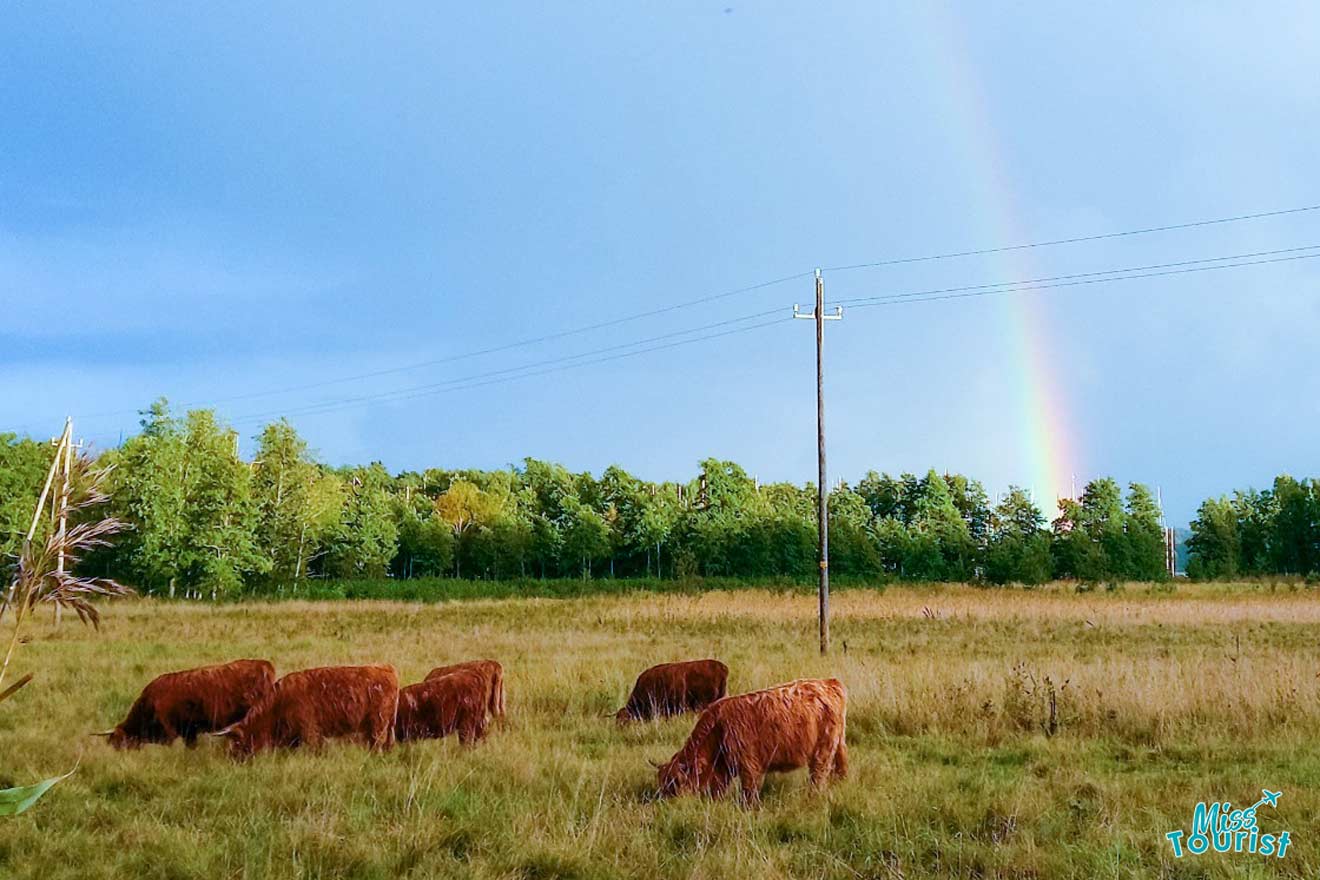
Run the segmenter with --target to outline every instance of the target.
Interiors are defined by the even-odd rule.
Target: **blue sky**
[[[333,12],[262,3],[215,7],[19,4],[0,22],[0,303],[0,426],[52,435],[67,412],[98,445],[113,445],[152,398],[215,406],[250,439],[266,414],[515,368],[811,300],[808,277],[532,346],[395,370],[651,310],[826,266],[1030,242],[1320,203],[1320,8],[1308,3],[1225,8],[1202,4],[987,5],[722,3],[600,4],[335,5]],[[937,469],[967,471],[993,490],[1024,482],[1044,497],[1097,474],[1160,485],[1172,521],[1186,521],[1205,495],[1320,470],[1316,450],[1320,260],[1301,261],[1021,295],[855,310],[827,329],[831,474]],[[784,324],[516,381],[290,416],[325,461],[382,461],[391,468],[501,466],[531,455],[594,471],[616,462],[648,478],[686,478],[706,455],[734,458],[764,480],[814,477],[813,338],[807,322]],[[831,299],[992,282],[1320,244],[1320,211],[1249,223],[825,275]],[[383,375],[309,388],[303,386],[385,370]]]

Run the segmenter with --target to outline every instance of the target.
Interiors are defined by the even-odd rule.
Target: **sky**
[[[810,307],[820,266],[828,302],[1320,246],[1320,210],[1118,238],[846,270],[838,267],[1017,245],[1320,205],[1320,8],[1315,4],[752,4],[723,0],[656,4],[219,4],[17,4],[0,24],[0,431],[52,437],[71,414],[78,434],[106,449],[137,429],[138,411],[163,394],[177,407],[212,406],[241,432],[245,454],[263,423],[285,414],[328,464],[384,462],[391,470],[504,466],[532,456],[595,472],[616,463],[648,479],[689,479],[706,456],[734,459],[762,480],[815,480],[814,328],[790,317],[794,302]],[[1204,497],[1271,481],[1275,474],[1318,475],[1320,260],[1289,261],[1054,289],[846,309],[825,331],[830,479],[858,480],[866,471],[964,471],[998,494],[1011,484],[1030,487],[1044,508],[1097,475],[1158,486],[1171,523],[1187,523]]]

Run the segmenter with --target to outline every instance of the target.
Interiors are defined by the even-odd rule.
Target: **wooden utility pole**
[[[824,411],[823,360],[824,320],[841,320],[842,308],[836,306],[834,313],[827,316],[824,311],[823,281],[820,269],[815,270],[815,308],[811,314],[802,314],[798,306],[794,305],[794,318],[814,319],[816,332],[818,482],[819,590],[819,641],[821,655],[828,653],[829,645],[828,496]]]

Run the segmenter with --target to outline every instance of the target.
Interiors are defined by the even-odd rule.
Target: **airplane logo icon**
[[[1262,793],[1263,797],[1254,804],[1243,811],[1243,817],[1249,817],[1254,822],[1256,812],[1261,806],[1268,805],[1273,808],[1277,808],[1277,802],[1283,793],[1282,791],[1276,791],[1272,792],[1267,789],[1262,789]]]

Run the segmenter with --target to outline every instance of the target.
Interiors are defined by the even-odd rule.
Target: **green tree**
[[[182,424],[171,416],[163,398],[143,414],[142,432],[106,459],[115,466],[110,489],[116,514],[133,527],[120,540],[122,564],[135,581],[150,589],[166,588],[172,597],[180,586],[194,593],[222,594],[240,589],[245,578],[267,571],[270,563],[256,545],[257,509],[253,500],[250,469],[237,455],[236,433],[221,425],[210,410],[190,411]]]
[[[922,481],[912,524],[909,530],[911,539],[910,556],[905,566],[910,576],[930,580],[968,580],[973,577],[976,560],[976,546],[966,522],[945,479],[932,469]]]
[[[453,565],[454,539],[450,525],[429,511],[420,512],[412,506],[396,499],[397,507],[395,516],[398,530],[398,548],[390,568],[396,577],[402,578],[440,576],[450,571]]]
[[[450,526],[454,539],[455,577],[461,577],[461,561],[464,551],[464,538],[479,525],[492,523],[501,510],[500,499],[482,490],[474,483],[464,479],[455,479],[445,491],[436,500],[434,505],[435,515]]]
[[[52,446],[26,438],[20,439],[13,433],[0,433],[0,572],[6,584],[12,571],[11,561],[16,559],[32,520],[34,510],[52,460]]]
[[[946,474],[944,477],[954,504],[966,525],[973,544],[978,548],[984,548],[989,538],[991,518],[992,514],[990,509],[988,497],[981,483],[960,474]]]
[[[904,485],[902,481],[894,479],[887,474],[878,474],[874,471],[869,471],[858,484],[856,490],[870,509],[873,519],[878,520],[890,517],[896,518],[906,524],[909,520],[904,499]]]
[[[326,570],[336,577],[382,577],[397,552],[398,528],[392,514],[389,490],[390,477],[379,462],[366,467],[350,468],[342,474],[343,500],[339,521],[329,540],[326,555]]]
[[[870,510],[863,496],[845,485],[830,493],[828,501],[829,522],[830,560],[831,568],[838,573],[857,576],[876,576],[884,573],[884,568],[879,550],[869,531],[871,517]],[[809,533],[814,537],[816,529],[810,529]]]
[[[184,432],[184,516],[186,541],[179,558],[186,582],[213,595],[241,590],[245,578],[267,572],[271,561],[260,552],[256,538],[258,515],[252,495],[250,467],[237,456],[237,433],[221,425],[209,409],[188,412]]]
[[[869,531],[879,554],[883,569],[894,577],[905,578],[910,576],[906,567],[909,559],[914,558],[913,538],[905,524],[897,516],[886,516],[872,520]]]
[[[117,450],[107,455],[108,463],[114,465],[109,482],[113,514],[131,526],[118,540],[118,560],[127,579],[148,590],[167,589],[170,596],[175,595],[183,570],[183,556],[187,552],[185,439],[182,427],[169,411],[167,401],[162,397],[141,413],[141,432],[130,438]]]
[[[1126,576],[1128,569],[1128,541],[1126,529],[1126,513],[1118,484],[1110,478],[1100,478],[1087,484],[1080,500],[1061,499],[1060,514],[1054,523],[1053,551],[1057,576],[1075,578],[1085,581],[1096,581]]]
[[[521,505],[508,509],[502,510],[490,527],[492,541],[496,549],[495,576],[499,577],[516,573],[521,577],[526,577],[528,565],[533,561],[535,535],[532,522]]]
[[[522,468],[518,472],[519,481],[526,496],[522,503],[527,511],[532,533],[530,559],[543,578],[558,574],[560,562],[564,555],[564,529],[566,521],[566,506],[577,502],[577,488],[571,474],[562,466],[526,457]]]
[[[1311,487],[1306,480],[1298,481],[1287,474],[1275,478],[1272,491],[1273,513],[1269,526],[1268,551],[1270,571],[1283,574],[1306,574],[1320,569],[1317,547],[1320,542],[1320,516]]]
[[[1272,492],[1248,490],[1235,492],[1232,502],[1237,517],[1240,549],[1240,566],[1243,574],[1256,575],[1272,572],[1271,547],[1276,507]]]
[[[306,573],[307,560],[319,543],[324,519],[314,502],[313,493],[321,473],[310,457],[306,443],[285,420],[265,426],[258,438],[258,447],[252,467],[253,496],[257,507],[257,543],[269,563],[270,579],[276,582],[296,584]]]
[[[1025,491],[1018,487],[1010,487],[1009,492],[994,509],[989,520],[990,535],[986,555],[985,576],[988,581],[999,584],[1010,583],[1037,584],[1047,582],[1053,576],[1049,534],[1043,527],[1046,519]]]
[[[562,551],[566,561],[580,562],[582,578],[590,578],[592,564],[608,555],[610,548],[610,535],[609,528],[601,514],[584,503],[575,500],[566,503]]]
[[[1187,573],[1191,578],[1204,580],[1235,577],[1239,574],[1241,549],[1237,508],[1226,496],[1215,499],[1208,499],[1200,505],[1196,517],[1191,524],[1191,537],[1187,540],[1190,556]]]
[[[1165,555],[1165,543],[1161,511],[1150,489],[1141,483],[1131,483],[1126,501],[1124,526],[1127,538],[1124,556],[1125,575],[1133,580],[1160,581],[1168,577]]]

